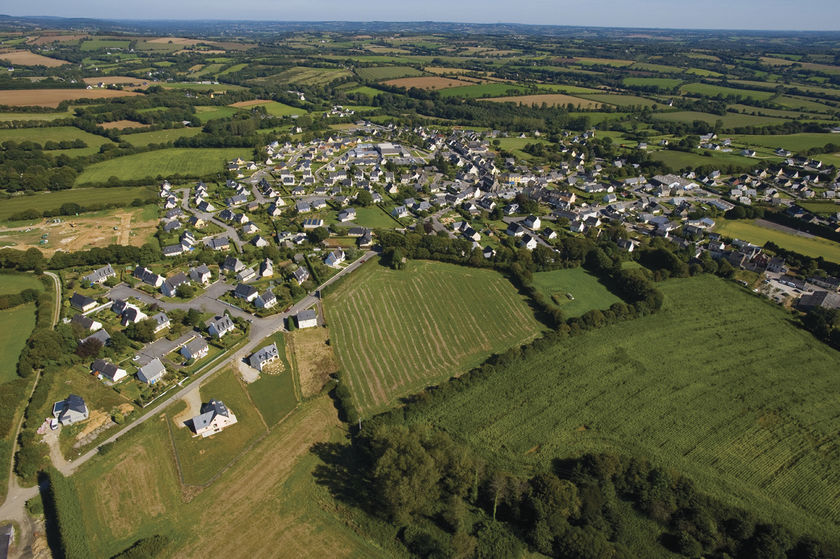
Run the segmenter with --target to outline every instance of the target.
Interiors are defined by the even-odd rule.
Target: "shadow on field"
[[[313,474],[317,483],[328,488],[333,497],[345,503],[359,508],[371,514],[375,514],[371,480],[368,476],[369,469],[367,459],[360,451],[349,444],[322,442],[313,445],[310,451],[324,463],[315,467]]]

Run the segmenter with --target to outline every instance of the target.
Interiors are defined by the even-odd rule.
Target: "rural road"
[[[256,328],[252,325],[249,342],[235,353],[196,378],[189,385],[178,390],[172,394],[162,402],[148,411],[141,417],[107,439],[94,448],[74,460],[54,465],[66,476],[72,475],[82,465],[95,456],[102,445],[113,443],[121,437],[143,423],[157,416],[174,403],[181,399],[188,393],[193,390],[214,374],[256,349],[265,338],[282,329],[285,321],[290,316],[294,316],[299,312],[318,303],[320,291],[346,275],[353,272],[375,255],[376,251],[367,251],[363,256],[343,269],[319,286],[316,290],[305,297],[286,311],[269,319],[262,319],[260,328]]]
[[[54,284],[55,288],[55,302],[52,323],[53,329],[57,324],[60,316],[61,302],[61,285],[59,277],[54,273],[47,271],[46,270],[45,274],[53,279]]]

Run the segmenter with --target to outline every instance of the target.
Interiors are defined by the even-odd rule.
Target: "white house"
[[[317,312],[313,309],[307,309],[300,312],[295,316],[298,328],[302,329],[306,328],[317,327]]]
[[[181,347],[180,354],[186,359],[192,359],[197,360],[206,356],[209,351],[209,347],[205,339],[200,337],[197,337]]]
[[[210,322],[208,326],[208,333],[212,336],[218,339],[222,338],[226,334],[234,330],[235,326],[229,316],[226,315],[217,317]]]
[[[63,425],[68,425],[82,421],[89,417],[89,411],[83,399],[79,395],[70,394],[67,399],[54,403],[53,410],[53,416]]]
[[[104,377],[113,382],[117,382],[126,377],[127,373],[126,370],[122,369],[111,363],[103,359],[97,359],[91,364],[91,373],[98,377]]]
[[[261,349],[251,355],[249,359],[250,365],[260,371],[262,371],[265,366],[279,359],[279,353],[276,344],[272,343],[272,344]]]
[[[91,284],[103,284],[108,278],[117,276],[110,263],[105,266],[95,270],[88,275],[82,278],[84,282]]]
[[[202,405],[200,409],[200,414],[192,418],[192,424],[196,436],[208,437],[223,430],[223,429],[236,423],[238,418],[220,401],[214,399]]]
[[[325,264],[332,267],[336,267],[344,261],[346,256],[343,250],[339,248],[329,253],[325,260]]]
[[[146,365],[137,370],[137,376],[140,381],[151,385],[157,382],[166,374],[166,370],[159,358],[156,358]]]

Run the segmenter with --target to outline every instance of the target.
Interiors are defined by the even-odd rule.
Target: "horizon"
[[[569,2],[550,4],[545,0],[532,0],[514,5],[500,3],[492,6],[472,0],[453,6],[442,0],[431,0],[422,6],[389,4],[381,1],[370,2],[364,5],[348,4],[334,0],[321,0],[317,6],[303,0],[293,0],[282,6],[265,6],[253,1],[245,0],[234,6],[220,0],[211,0],[202,3],[192,0],[178,3],[176,7],[160,0],[152,0],[142,5],[100,5],[99,0],[82,0],[72,5],[49,0],[39,7],[40,14],[32,14],[32,5],[21,0],[14,0],[3,10],[9,17],[84,19],[138,22],[193,22],[350,23],[411,23],[505,25],[696,31],[807,32],[840,32],[840,4],[829,0],[812,0],[803,5],[789,6],[782,0],[746,0],[734,5],[722,0],[673,2],[666,0],[645,0],[630,2],[619,0],[596,0],[585,5]],[[721,14],[725,14],[728,25],[721,25]],[[325,11],[333,17],[321,17]],[[835,27],[823,27],[830,21]],[[147,17],[153,11],[158,17]]]

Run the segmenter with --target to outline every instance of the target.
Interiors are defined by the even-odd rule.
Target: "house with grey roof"
[[[331,267],[336,267],[342,263],[345,259],[345,254],[341,247],[330,252],[325,259],[325,264]]]
[[[254,301],[258,294],[258,290],[254,287],[243,283],[239,283],[234,290],[234,296],[238,298],[243,299],[249,303]]]
[[[93,332],[97,331],[103,327],[101,323],[81,314],[76,314],[70,320],[71,324],[75,324],[86,330],[84,331]]]
[[[209,284],[212,278],[212,274],[210,270],[205,263],[200,265],[200,266],[190,269],[189,273],[189,277],[191,281],[205,285]]]
[[[218,339],[222,338],[226,334],[234,330],[235,326],[233,322],[229,316],[225,315],[223,316],[215,317],[208,325],[208,333],[212,336]]]
[[[197,360],[206,356],[209,351],[209,347],[205,339],[201,337],[197,337],[181,347],[180,354],[186,359],[192,359]]]
[[[124,327],[132,323],[137,323],[149,317],[144,313],[137,307],[131,304],[126,304],[125,309],[121,315],[121,323]]]
[[[277,303],[277,299],[275,295],[269,288],[262,293],[257,296],[254,302],[257,308],[266,309],[274,307]]]
[[[160,380],[166,373],[166,369],[158,357],[154,359],[146,365],[137,370],[137,376],[140,381],[150,385],[154,384]]]
[[[298,328],[302,329],[309,328],[317,326],[317,312],[313,309],[306,309],[298,313],[295,318],[297,323]]]
[[[107,345],[111,338],[110,334],[103,328],[88,336],[79,341],[80,343],[84,343],[95,340],[99,342],[103,347]]]
[[[238,418],[219,400],[213,399],[201,406],[199,415],[193,417],[191,421],[195,436],[209,437],[236,423]]]
[[[170,321],[168,317],[165,313],[161,312],[151,317],[155,322],[155,327],[154,332],[157,333],[169,327],[170,325]]]
[[[118,366],[103,359],[97,359],[90,366],[91,373],[98,377],[103,377],[113,382],[117,382],[127,376],[126,370],[118,367]]]
[[[64,400],[54,403],[53,410],[53,416],[63,425],[70,425],[88,419],[89,415],[89,411],[83,399],[79,395],[71,394]]]
[[[156,288],[160,287],[164,280],[164,278],[158,274],[143,266],[137,266],[132,274],[133,277],[143,282]]]
[[[191,283],[189,279],[183,272],[180,272],[175,275],[165,280],[161,286],[161,291],[165,296],[172,297],[176,296],[178,287],[182,285]]]
[[[279,353],[276,344],[272,343],[272,344],[261,349],[251,355],[249,359],[249,364],[253,367],[262,372],[265,366],[279,359]]]
[[[95,270],[81,279],[86,283],[91,284],[101,284],[111,277],[116,277],[116,273],[110,264],[107,265]]]
[[[72,307],[83,312],[86,312],[95,308],[97,304],[95,300],[87,296],[74,292],[74,293],[70,300],[70,303]]]
[[[301,266],[296,269],[293,273],[293,275],[298,284],[301,284],[309,278],[309,271]]]

